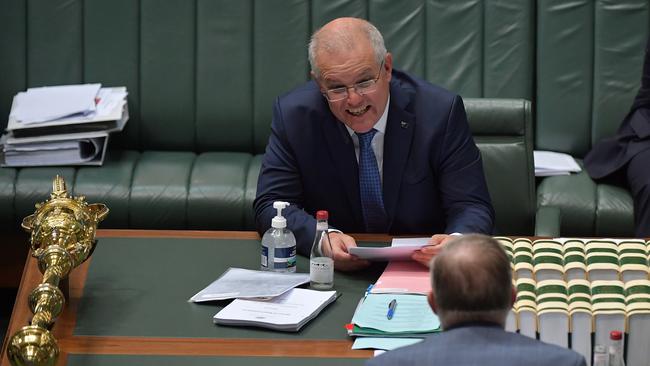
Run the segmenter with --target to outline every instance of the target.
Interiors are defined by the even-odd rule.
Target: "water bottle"
[[[261,270],[266,270],[280,272],[296,272],[296,240],[294,234],[286,228],[287,225],[286,220],[282,215],[282,210],[290,204],[286,202],[276,201],[272,206],[277,210],[277,214],[272,220],[271,227],[264,234],[261,242],[262,246],[261,253]]]
[[[603,345],[596,345],[594,347],[593,362],[593,366],[609,366],[609,355],[605,346]]]
[[[609,366],[625,366],[623,354],[623,345],[622,332],[615,330],[610,332],[609,360]]]
[[[316,232],[311,250],[310,259],[310,287],[319,290],[327,290],[333,287],[334,262],[331,257],[332,253],[328,230],[328,212],[320,210],[316,214],[317,223],[316,226]],[[328,248],[330,255],[325,254],[324,248]]]

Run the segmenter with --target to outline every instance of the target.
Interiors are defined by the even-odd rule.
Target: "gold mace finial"
[[[66,197],[67,195],[67,191],[66,184],[64,180],[60,175],[56,175],[53,181],[52,186],[53,186],[51,196],[53,198],[59,198]]]
[[[104,204],[98,203],[88,204],[81,196],[72,198],[68,193],[64,179],[58,175],[53,179],[50,199],[36,205],[36,211],[23,219],[22,227],[31,233],[30,242],[33,256],[37,258],[39,268],[43,274],[42,282],[29,295],[29,306],[34,315],[29,325],[23,327],[10,338],[7,348],[7,354],[12,366],[54,366],[57,362],[59,350],[56,340],[50,331],[56,319],[64,309],[65,297],[58,287],[60,281],[68,275],[70,271],[86,260],[93,251],[96,244],[95,235],[97,224],[107,216],[109,210]]]

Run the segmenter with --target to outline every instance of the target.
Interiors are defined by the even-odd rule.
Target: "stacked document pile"
[[[127,92],[125,87],[103,88],[98,84],[56,86],[32,88],[18,94],[14,97],[6,131],[0,140],[2,147],[2,165],[18,167],[23,166],[76,165],[99,165],[103,163],[110,133],[123,130],[128,118]]]
[[[548,151],[536,151],[534,153],[534,160],[535,176],[539,177],[563,175],[569,175],[572,173],[580,172],[582,169],[571,155],[563,153]]]
[[[497,237],[510,259],[517,292],[517,298],[507,321],[506,329],[551,343],[573,349],[584,356],[588,365],[592,358],[593,346],[598,345],[608,346],[610,330],[625,331],[626,364],[631,365],[647,364],[650,359],[650,348],[647,343],[650,338],[650,288],[648,260],[650,256],[650,242],[636,239],[568,239],[564,238],[531,241],[525,238],[512,239],[503,237]]]
[[[261,327],[275,330],[297,332],[307,323],[314,318],[328,305],[336,300],[337,296],[336,291],[319,291],[297,288],[296,286],[309,282],[309,273],[284,273],[250,270],[238,268],[230,268],[223,275],[188,300],[194,302],[234,299],[231,303],[226,306],[213,317],[213,322],[221,325]]]
[[[360,302],[347,329],[348,335],[357,337],[353,345],[353,349],[360,349],[367,348],[387,350],[419,342],[423,338],[430,334],[440,330],[440,322],[429,306],[426,295],[430,290],[430,282],[427,268],[415,262],[404,262],[390,262],[382,275],[374,285],[369,288],[366,294]]]

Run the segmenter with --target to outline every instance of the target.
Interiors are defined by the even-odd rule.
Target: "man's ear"
[[[511,309],[512,307],[516,301],[517,295],[517,290],[515,286],[513,285],[511,285],[511,294],[510,305]]]
[[[430,291],[427,296],[427,299],[430,306],[433,312],[437,314],[436,310],[436,306],[435,297],[433,293],[433,291]]]
[[[387,52],[385,58],[384,66],[388,82],[389,81],[390,81],[392,77],[392,54],[389,52]]]

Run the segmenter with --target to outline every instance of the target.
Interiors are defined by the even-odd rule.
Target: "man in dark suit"
[[[318,210],[329,210],[331,226],[339,230],[330,234],[335,267],[342,270],[363,268],[367,263],[349,254],[348,248],[356,245],[354,239],[342,232],[371,232],[401,234],[437,234],[432,237],[431,246],[415,254],[414,259],[426,263],[451,233],[492,233],[494,214],[484,176],[480,154],[471,137],[462,101],[459,96],[392,68],[392,55],[386,51],[382,36],[373,25],[362,19],[340,18],[327,24],[312,36],[309,52],[313,80],[277,99],[274,108],[271,134],[262,165],[254,205],[257,229],[261,233],[268,229],[275,212],[271,206],[276,199],[292,203],[284,212],[290,229],[295,233],[299,252],[308,255],[317,224],[312,215]]]
[[[633,103],[630,111],[624,119],[615,136],[601,141],[595,145],[585,158],[584,163],[586,170],[593,179],[601,179],[624,172],[634,198],[635,236],[643,238],[650,237],[650,110],[650,39],[646,47],[641,86]]]
[[[501,366],[516,365],[539,366],[585,366],[585,358],[574,351],[539,341],[516,333],[506,332],[504,328],[507,315],[515,300],[515,290],[512,284],[510,262],[500,244],[490,237],[482,235],[466,235],[450,241],[433,260],[431,268],[432,290],[428,297],[431,308],[438,315],[443,331],[432,335],[419,343],[387,352],[367,362],[367,366],[390,365],[426,365]]]

